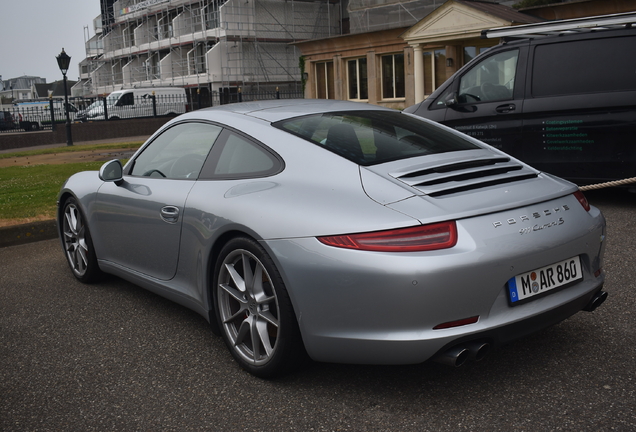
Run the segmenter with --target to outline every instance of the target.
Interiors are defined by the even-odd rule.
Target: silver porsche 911
[[[203,315],[222,336],[237,363],[256,376],[269,377],[286,371],[306,354],[316,361],[365,364],[413,364],[431,359],[455,365],[482,357],[491,348],[557,323],[581,310],[593,310],[606,299],[602,261],[606,224],[600,211],[590,205],[575,185],[536,170],[486,144],[445,127],[411,115],[366,104],[318,100],[274,101],[221,106],[180,115],[158,130],[124,166],[116,160],[105,163],[99,172],[82,172],[72,176],[60,190],[58,215],[61,243],[73,273],[81,282],[94,282],[102,272],[114,274],[179,303]]]

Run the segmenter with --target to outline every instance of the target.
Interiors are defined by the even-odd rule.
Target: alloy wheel
[[[86,238],[86,232],[85,225],[79,210],[74,203],[69,203],[64,210],[63,229],[63,236],[66,254],[69,263],[74,273],[79,277],[85,276],[89,263],[89,250]]]
[[[268,362],[276,351],[280,326],[278,301],[272,281],[262,262],[254,255],[247,250],[237,249],[228,254],[221,265],[218,281],[218,299],[220,318],[224,331],[235,351],[242,360],[249,364],[262,365]]]

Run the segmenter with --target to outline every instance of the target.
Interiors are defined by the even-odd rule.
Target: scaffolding
[[[103,30],[93,41],[93,45],[101,44],[101,53],[88,55],[84,66],[87,76],[82,85],[90,87],[92,95],[105,94],[123,88],[158,86],[205,87],[212,91],[241,88],[247,91],[272,91],[276,88],[299,90],[301,81],[299,63],[300,51],[290,42],[334,36],[341,33],[341,6],[338,0],[100,0],[102,9],[101,23]]]

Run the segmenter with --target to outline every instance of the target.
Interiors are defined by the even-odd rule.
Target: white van
[[[175,115],[185,113],[187,109],[187,100],[184,88],[174,87],[165,87],[163,88],[142,88],[122,90],[112,92],[106,99],[106,107],[108,119],[111,120],[127,118],[150,117],[154,115],[153,100],[153,95],[156,100],[156,116]],[[101,101],[92,105],[81,116],[83,121],[100,120],[105,120],[104,105]]]

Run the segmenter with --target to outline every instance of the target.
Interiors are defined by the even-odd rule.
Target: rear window
[[[478,149],[479,147],[466,139],[446,131],[439,127],[396,112],[384,111],[346,111],[312,115],[294,118],[274,123],[273,126],[296,135],[361,165],[367,166],[395,160],[444,152]]]

